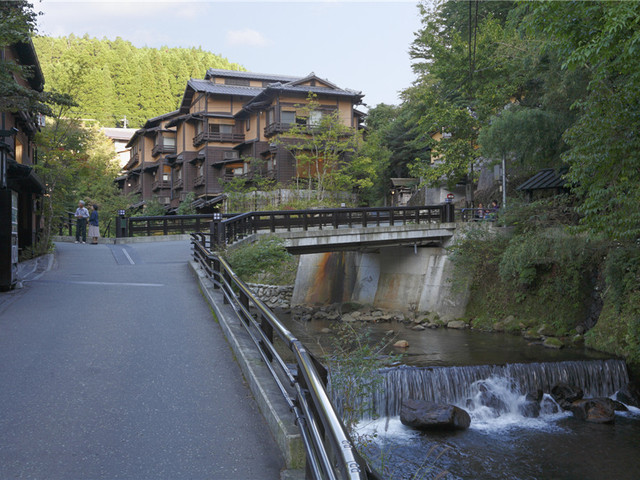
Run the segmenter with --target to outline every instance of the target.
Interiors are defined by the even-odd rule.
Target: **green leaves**
[[[103,126],[122,125],[122,119],[126,116],[129,127],[141,127],[147,119],[175,110],[183,96],[186,82],[192,77],[203,77],[208,68],[243,69],[238,65],[218,55],[195,48],[136,48],[130,42],[119,39],[111,40],[72,36],[60,38],[34,37],[34,42],[47,83],[48,87],[74,96],[79,104],[72,112],[81,118],[97,120]]]

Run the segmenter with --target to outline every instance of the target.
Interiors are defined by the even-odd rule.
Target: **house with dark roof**
[[[363,95],[359,92],[342,88],[313,74],[302,77],[212,69],[208,69],[204,79],[192,79],[188,81],[179,108],[162,121],[162,136],[175,131],[175,151],[165,152],[162,166],[147,159],[139,138],[151,134],[158,118],[150,120],[131,141],[131,160],[126,166],[127,175],[119,181],[125,192],[141,194],[141,201],[161,192],[164,204],[168,194],[170,207],[175,210],[191,191],[197,196],[195,205],[204,211],[221,198],[224,182],[234,179],[243,179],[249,182],[259,173],[284,186],[296,178],[295,161],[291,154],[281,142],[275,142],[275,137],[285,135],[290,126],[301,120],[297,114],[306,103],[310,92],[314,94],[320,106],[316,115],[336,111],[341,122],[353,129],[360,129],[364,114],[355,108],[361,103]],[[165,188],[150,191],[135,176],[142,178],[152,165],[158,167],[154,172],[170,173],[170,195]]]
[[[19,100],[11,107],[12,100],[18,100],[19,94],[13,98],[7,97],[0,99],[0,289],[11,288],[17,281],[16,275],[19,252],[36,244],[40,228],[40,217],[38,213],[42,196],[45,192],[45,186],[34,170],[37,159],[34,138],[45,118],[35,112],[24,109]],[[36,92],[42,92],[44,87],[44,78],[33,43],[28,40],[11,45],[0,45],[0,54],[2,61],[16,64],[29,69],[30,76],[13,73],[13,78],[17,85]]]
[[[125,166],[123,175],[119,176],[116,181],[125,194],[138,194],[138,200],[133,206],[140,206],[155,197],[164,205],[169,206],[171,194],[171,168],[167,162],[166,156],[176,153],[176,129],[166,126],[179,114],[178,110],[147,120],[142,128],[134,132],[126,146],[130,152],[129,160]]]

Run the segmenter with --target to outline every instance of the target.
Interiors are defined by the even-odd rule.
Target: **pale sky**
[[[398,104],[398,91],[410,86],[414,79],[408,49],[420,24],[416,0],[376,1],[334,0],[298,1],[220,1],[216,0],[182,1],[135,0],[130,1],[81,0],[35,0],[35,9],[44,13],[39,18],[39,34],[61,36],[71,34],[113,39],[119,36],[137,46],[201,47],[242,65],[249,71],[304,76],[312,72],[342,87],[362,91],[365,103],[372,107],[379,103]]]

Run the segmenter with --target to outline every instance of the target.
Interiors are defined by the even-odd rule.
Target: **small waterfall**
[[[380,416],[399,416],[403,399],[409,398],[462,405],[476,394],[475,386],[476,382],[493,378],[503,378],[511,384],[514,391],[521,395],[539,390],[548,393],[555,384],[562,382],[582,388],[586,397],[611,396],[617,391],[628,386],[628,374],[624,361],[615,359],[603,360],[573,361],[546,363],[510,364],[502,366],[417,367],[404,366],[386,369],[381,372],[383,379],[381,387],[375,396],[373,410]]]

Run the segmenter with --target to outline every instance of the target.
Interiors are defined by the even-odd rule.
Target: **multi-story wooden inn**
[[[118,180],[125,193],[140,194],[139,203],[156,197],[169,208],[175,209],[190,191],[195,193],[197,207],[207,208],[222,194],[224,181],[236,178],[251,179],[256,172],[284,186],[296,177],[295,160],[283,142],[274,142],[275,136],[285,136],[290,127],[298,121],[297,112],[308,102],[309,94],[314,94],[319,107],[307,120],[317,122],[320,115],[335,111],[343,124],[354,129],[360,129],[364,114],[356,109],[363,97],[362,93],[341,88],[313,74],[303,77],[297,77],[213,69],[209,69],[204,79],[190,79],[178,110],[149,120],[142,129],[138,130],[127,146],[131,148],[131,159],[125,167],[125,174]]]
[[[17,268],[19,252],[36,244],[40,227],[39,204],[45,191],[45,186],[34,170],[37,158],[34,138],[44,118],[25,106],[28,102],[21,102],[21,93],[14,93],[0,99],[0,290],[10,288],[17,282]],[[11,45],[0,45],[0,59],[29,69],[29,74],[14,74],[13,78],[16,84],[36,92],[42,92],[44,87],[44,77],[31,39]]]

